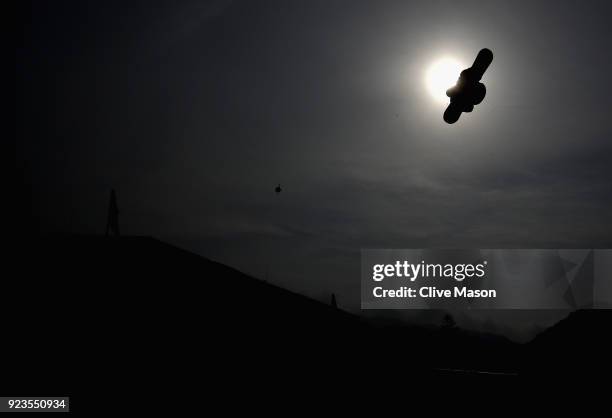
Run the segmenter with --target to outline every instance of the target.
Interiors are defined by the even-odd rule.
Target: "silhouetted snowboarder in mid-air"
[[[111,192],[109,204],[106,231],[106,236],[112,235],[116,236],[120,236],[119,226],[119,222],[118,218],[119,214],[115,190],[113,189]]]
[[[275,189],[275,193],[278,194],[282,191],[282,189],[280,183],[279,183]]]
[[[492,61],[493,57],[491,50],[485,48],[480,50],[472,66],[462,71],[456,85],[447,90],[446,94],[450,99],[450,103],[443,115],[445,122],[451,124],[455,123],[460,117],[462,112],[471,112],[474,108],[474,106],[480,104],[483,100],[486,94],[486,87],[480,81],[484,73]]]

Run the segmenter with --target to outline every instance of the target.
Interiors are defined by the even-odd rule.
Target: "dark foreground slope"
[[[169,395],[191,399],[179,404],[188,409],[205,396],[231,401],[237,397],[263,399],[283,393],[309,397],[324,391],[337,397],[340,388],[358,397],[360,392],[378,396],[393,389],[405,393],[424,386],[424,380],[441,377],[492,381],[517,379],[518,372],[525,372],[524,347],[494,336],[471,334],[454,328],[437,330],[396,325],[376,326],[348,313],[253,278],[235,270],[151,238],[66,237],[28,241],[13,253],[3,282],[2,315],[5,330],[0,351],[4,362],[0,391],[5,394],[72,395],[72,409],[105,409],[97,404],[101,396],[115,396],[123,408],[141,409],[146,406],[132,399],[156,400],[151,409],[178,407]]]
[[[72,394],[73,408],[90,409],[99,397],[118,395],[125,400],[133,397],[160,401],[166,395],[193,397],[185,405],[200,401],[204,395],[235,397],[295,387],[315,377],[324,383],[337,376],[350,381],[360,376],[359,343],[371,330],[355,316],[248,276],[236,270],[150,238],[69,237],[27,241],[9,257],[10,273],[3,278],[2,319],[7,331],[2,337],[1,355],[4,361],[0,392],[7,394]],[[156,409],[171,404],[165,401],[150,407]]]
[[[309,358],[342,356],[335,347],[347,339],[360,335],[364,326],[358,318],[344,312],[250,277],[238,271],[150,238],[127,237],[123,238],[74,237],[47,239],[30,243],[15,262],[17,270],[4,280],[3,317],[5,324],[10,324],[12,337],[4,340],[4,353],[13,348],[12,354],[31,361],[13,366],[14,378],[30,388],[33,382],[41,387],[73,389],[75,385],[114,376],[117,385],[129,385],[130,379],[151,384],[161,376],[191,374],[205,380],[215,368],[229,370],[253,367],[265,370],[265,362],[273,359],[288,360],[287,370],[297,367],[308,368]],[[307,351],[311,356],[300,357]]]
[[[529,378],[542,379],[561,379],[566,382],[569,378],[576,382],[586,382],[607,381],[612,371],[612,309],[603,310],[581,310],[573,312],[566,318],[537,336],[527,347],[527,354],[524,363],[525,376]]]

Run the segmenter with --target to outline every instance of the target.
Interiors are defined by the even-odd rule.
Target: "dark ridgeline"
[[[493,60],[493,55],[490,49],[485,48],[480,50],[472,66],[462,71],[456,85],[447,90],[446,94],[450,99],[450,103],[443,115],[445,122],[452,124],[456,122],[460,117],[462,112],[472,112],[475,105],[479,104],[483,101],[486,94],[486,87],[480,81],[486,70]]]
[[[369,331],[367,326],[356,316],[253,278],[233,269],[151,238],[82,236],[49,238],[32,242],[15,263],[20,278],[6,284],[1,316],[12,330],[2,346],[2,359],[11,359],[3,370],[1,393],[69,394],[95,411],[97,398],[111,392],[125,397],[114,401],[133,411],[170,407],[170,398],[162,405],[131,403],[130,397],[148,397],[163,393],[201,398],[205,385],[212,385],[218,389],[239,386],[245,391],[261,389],[263,376],[272,378],[274,384],[306,384],[308,376],[323,377],[332,367],[340,376],[361,374],[352,353]]]
[[[2,347],[2,358],[12,360],[3,367],[2,393],[69,394],[86,409],[100,410],[99,396],[110,393],[121,397],[105,408],[124,408],[133,412],[148,408],[167,412],[171,408],[194,408],[194,400],[177,404],[170,396],[198,399],[214,387],[215,397],[233,402],[236,396],[257,398],[308,395],[314,390],[337,394],[347,392],[353,409],[359,407],[353,397],[371,393],[373,382],[399,392],[433,378],[470,379],[470,385],[498,380],[515,386],[525,376],[545,377],[550,373],[597,373],[597,368],[581,369],[582,355],[595,353],[586,334],[597,335],[610,317],[600,312],[591,312],[583,318],[576,315],[573,328],[560,327],[554,339],[543,336],[530,345],[520,345],[493,335],[469,332],[456,327],[450,315],[439,328],[409,326],[402,322],[364,320],[338,308],[334,294],[330,304],[318,302],[251,277],[228,267],[148,237],[78,237],[34,240],[20,259],[15,259],[19,279],[6,284],[2,315],[10,330]],[[132,402],[135,397],[157,400],[151,405]],[[568,352],[562,363],[549,362],[563,353]],[[598,339],[597,353],[610,348]],[[587,331],[579,325],[585,321],[594,325]]]

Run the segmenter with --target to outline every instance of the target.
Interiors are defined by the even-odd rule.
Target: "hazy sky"
[[[359,248],[497,247],[611,247],[612,157],[610,118],[612,114],[610,2],[546,1],[324,1],[172,1],[36,2],[20,11],[25,24],[17,43],[17,166],[29,195],[36,228],[46,231],[103,233],[110,188],[117,188],[122,233],[159,237],[278,284],[324,300],[335,291],[341,304],[359,306]],[[489,90],[483,103],[452,126],[442,122],[443,105],[432,100],[424,83],[426,69],[440,57],[450,56],[469,64],[482,47],[491,48],[495,57],[483,80]],[[273,191],[279,181],[285,190],[278,196]]]

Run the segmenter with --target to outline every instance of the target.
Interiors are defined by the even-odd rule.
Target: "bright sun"
[[[441,102],[448,102],[448,98],[446,95],[446,90],[454,85],[459,77],[460,72],[467,67],[457,60],[452,58],[447,57],[434,62],[427,71],[426,76],[426,85],[429,92],[436,101]]]

